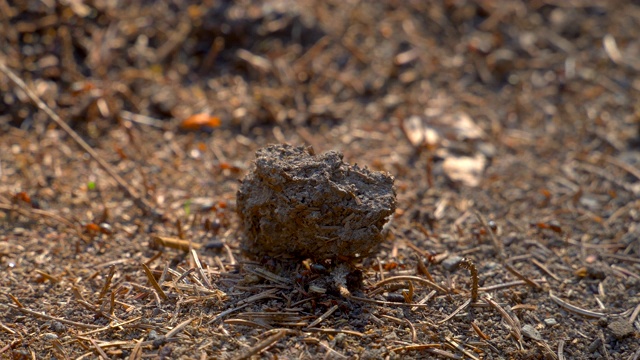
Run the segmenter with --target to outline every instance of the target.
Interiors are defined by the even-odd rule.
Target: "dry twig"
[[[164,299],[162,300],[167,300],[168,298],[167,296],[162,289],[155,279],[151,271],[146,264],[142,264],[143,269],[149,281],[153,288],[160,298]]]
[[[549,297],[555,302],[562,307],[573,312],[587,317],[596,318],[600,318],[606,315],[603,313],[596,312],[583,309],[562,300],[556,296],[549,290]]]
[[[401,276],[397,276],[393,277],[380,281],[372,286],[373,289],[379,288],[381,286],[392,282],[399,281],[415,281],[422,284],[427,285],[435,289],[444,294],[448,293],[445,289],[438,285],[428,280],[419,277],[413,276],[403,275]]]
[[[248,359],[254,355],[256,355],[260,353],[276,343],[288,333],[288,330],[279,330],[279,331],[254,345],[254,346],[248,349],[243,351],[234,358],[239,360]]]
[[[308,327],[314,327],[316,326],[326,319],[338,309],[338,305],[334,305],[323,314],[310,324],[309,323]]]

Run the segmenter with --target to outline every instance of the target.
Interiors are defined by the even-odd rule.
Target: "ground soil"
[[[1,31],[0,128],[0,355],[11,359],[52,358],[327,358],[640,359],[640,106],[640,7],[632,1],[247,1],[174,1],[149,2],[45,1],[0,2]],[[236,192],[258,149],[276,143],[312,146],[316,153],[338,149],[349,163],[393,174],[399,202],[380,252],[365,261],[344,263],[339,259],[294,259],[246,256],[240,251],[243,235],[235,209]],[[96,152],[94,157],[8,77],[14,73]]]

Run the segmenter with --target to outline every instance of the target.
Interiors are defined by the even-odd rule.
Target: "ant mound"
[[[393,177],[388,173],[373,171],[346,164],[340,152],[332,151],[316,156],[312,150],[288,145],[271,145],[256,152],[255,166],[243,180],[237,194],[237,211],[246,234],[242,245],[244,250],[258,256],[266,255],[279,258],[348,259],[358,259],[375,253],[384,239],[382,228],[396,208],[396,196]]]

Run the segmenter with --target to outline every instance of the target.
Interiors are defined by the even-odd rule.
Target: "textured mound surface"
[[[244,242],[244,249],[250,253],[280,257],[309,257],[317,259],[341,257],[356,258],[366,256],[376,252],[383,239],[381,232],[383,226],[396,207],[396,196],[392,176],[386,173],[371,171],[344,163],[342,154],[334,150],[317,156],[305,148],[286,145],[272,145],[257,151],[255,167],[244,179],[237,195],[237,209],[247,236]]]

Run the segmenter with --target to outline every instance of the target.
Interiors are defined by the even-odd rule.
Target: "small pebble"
[[[148,334],[147,336],[147,340],[149,341],[153,341],[156,340],[161,337],[155,330],[151,330]]]
[[[45,333],[44,335],[43,333],[43,338],[48,341],[58,340],[58,336],[56,334],[52,333]]]
[[[544,319],[544,323],[548,326],[553,326],[557,324],[557,321],[553,318],[546,318],[548,319]]]
[[[602,341],[598,338],[597,338],[589,345],[587,349],[588,353],[593,353],[597,351],[601,346],[602,345]]]
[[[60,322],[58,321],[53,321],[50,327],[54,332],[59,333],[66,331],[66,326]]]
[[[460,256],[452,256],[442,261],[442,266],[448,271],[455,271],[458,267],[460,263],[464,258]]]

